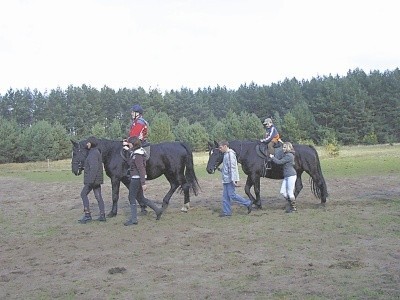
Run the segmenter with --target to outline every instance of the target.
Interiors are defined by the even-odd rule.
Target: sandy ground
[[[284,214],[285,201],[278,196],[280,181],[262,180],[262,199],[264,210],[255,210],[248,216],[245,208],[235,206],[232,218],[219,218],[222,188],[218,176],[211,175],[199,181],[202,189],[198,197],[192,197],[191,210],[187,213],[180,213],[184,195],[175,194],[161,219],[156,222],[154,212],[139,217],[139,226],[123,227],[129,212],[126,189],[122,190],[118,216],[104,223],[94,222],[84,225],[77,223],[82,214],[82,205],[79,195],[82,185],[76,182],[58,183],[41,183],[6,177],[0,178],[0,299],[335,299],[400,299],[400,174],[381,177],[326,179],[330,196],[324,208],[312,195],[305,176],[305,186],[298,199],[298,214]],[[168,187],[165,179],[150,181],[147,196],[159,204]],[[108,212],[111,207],[111,193],[109,180],[102,187]],[[98,208],[95,199],[90,196],[93,216],[97,218]],[[244,196],[243,189],[239,187],[238,192]]]

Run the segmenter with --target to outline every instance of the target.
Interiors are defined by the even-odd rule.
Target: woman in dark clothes
[[[143,204],[151,208],[156,212],[157,220],[159,219],[162,213],[162,209],[157,207],[151,200],[145,198],[143,192],[147,190],[146,181],[146,154],[144,150],[141,146],[141,140],[137,137],[130,137],[127,142],[128,142],[129,152],[129,156],[128,163],[130,167],[130,173],[131,179],[129,189],[129,199],[131,211],[131,218],[124,223],[125,226],[134,225],[138,224],[137,215],[137,211],[136,200],[141,204]]]
[[[89,151],[88,155],[84,163],[84,186],[81,192],[81,197],[83,202],[84,210],[84,216],[78,221],[83,224],[92,221],[91,213],[89,207],[89,203],[88,194],[93,190],[94,194],[99,206],[100,214],[98,221],[106,221],[105,214],[105,207],[101,192],[101,184],[103,184],[103,172],[102,157],[100,152],[97,147],[98,143],[97,139],[94,137],[89,137],[87,141],[86,147]]]

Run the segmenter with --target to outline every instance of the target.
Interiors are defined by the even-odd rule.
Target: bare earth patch
[[[172,197],[170,205],[158,222],[153,212],[139,218],[139,226],[122,226],[129,213],[126,188],[122,190],[118,216],[104,223],[94,222],[84,225],[77,223],[82,214],[80,195],[81,183],[38,183],[15,178],[0,177],[0,299],[311,299],[400,299],[400,174],[390,176],[336,179],[326,179],[330,196],[326,205],[322,207],[312,195],[305,175],[305,186],[298,199],[298,214],[284,214],[285,201],[278,196],[280,181],[262,180],[262,192],[263,210],[255,210],[248,216],[245,208],[235,206],[232,218],[219,218],[222,188],[218,175],[212,175],[200,180],[201,191],[198,197],[192,197],[191,210],[187,213],[180,212],[184,196],[177,193]],[[165,178],[149,182],[148,196],[159,204],[168,187]],[[107,209],[111,208],[111,188],[109,181],[102,187]],[[92,212],[95,219],[99,215],[96,200],[91,196]],[[243,187],[237,191],[244,196]]]

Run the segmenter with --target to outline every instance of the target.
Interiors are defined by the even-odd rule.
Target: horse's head
[[[84,162],[88,154],[88,149],[84,146],[87,145],[83,142],[76,142],[71,140],[71,141],[73,145],[72,160],[71,165],[72,171],[75,175],[79,175],[81,174],[83,169],[84,169]]]
[[[218,166],[222,163],[223,159],[223,152],[220,151],[218,143],[214,141],[214,146],[213,144],[209,142],[208,145],[209,154],[209,158],[206,169],[209,174],[210,174],[214,173]]]

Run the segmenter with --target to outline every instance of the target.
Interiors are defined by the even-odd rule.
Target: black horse
[[[170,184],[170,189],[164,197],[162,207],[166,209],[173,194],[179,187],[184,192],[184,204],[182,211],[188,212],[190,200],[190,189],[196,196],[198,193],[199,185],[194,171],[193,156],[192,152],[186,144],[181,142],[165,142],[151,145],[150,157],[147,163],[146,169],[147,173],[147,180],[151,180],[164,175]],[[113,217],[117,215],[117,206],[119,198],[120,183],[122,182],[129,189],[130,179],[128,175],[128,165],[123,154],[121,141],[116,141],[104,139],[99,139],[99,143],[98,147],[102,153],[102,157],[106,174],[111,179],[112,187],[112,199],[113,203],[112,208],[108,216]],[[89,150],[85,149],[86,140],[75,142],[71,140],[73,144],[72,167],[72,172],[76,175],[80,175],[83,169],[83,163]]]
[[[258,141],[231,141],[228,146],[236,152],[238,162],[242,165],[242,168],[247,177],[245,188],[245,192],[258,209],[262,207],[260,197],[260,178],[263,177],[274,179],[283,179],[283,170],[282,166],[271,163],[271,168],[266,168],[267,162],[265,156],[264,159],[257,149]],[[311,189],[316,198],[320,199],[323,204],[326,202],[328,194],[325,180],[322,173],[318,154],[314,147],[307,145],[293,145],[295,150],[295,168],[297,172],[297,179],[295,185],[295,196],[297,197],[303,187],[301,176],[304,171],[310,175]],[[214,173],[217,168],[222,162],[223,158],[223,153],[218,149],[219,144],[214,141],[214,145],[209,142],[209,159],[207,165],[207,171],[209,174]],[[254,186],[255,199],[250,190]]]

